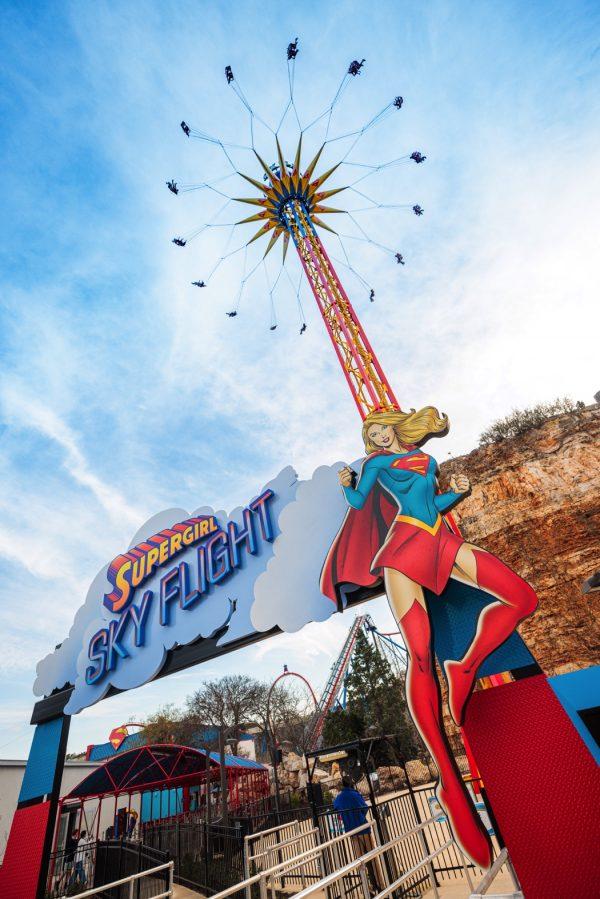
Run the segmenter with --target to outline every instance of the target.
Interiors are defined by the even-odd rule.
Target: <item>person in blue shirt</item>
[[[358,833],[352,835],[351,839],[356,855],[360,857],[373,849],[374,845],[370,826],[367,821],[369,807],[349,776],[345,775],[342,778],[342,788],[334,800],[333,805],[340,818],[345,834],[364,825],[364,829]],[[386,884],[381,871],[379,859],[376,859],[372,862],[367,864],[367,871],[372,890],[376,893],[384,889]]]
[[[368,806],[361,794],[357,791],[349,777],[345,774],[342,779],[342,788],[334,800],[333,807],[338,813],[343,825],[344,831],[348,832],[366,823],[368,811]],[[367,826],[363,832],[365,834],[370,834],[370,826]]]

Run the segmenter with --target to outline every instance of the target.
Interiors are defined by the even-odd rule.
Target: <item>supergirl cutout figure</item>
[[[451,716],[461,726],[481,663],[510,636],[518,624],[535,610],[538,601],[532,588],[494,555],[465,541],[450,530],[442,518],[470,492],[469,479],[462,474],[452,479],[450,492],[437,493],[437,462],[419,448],[428,438],[447,432],[449,419],[430,406],[419,411],[372,413],[364,420],[362,434],[367,454],[357,484],[355,474],[348,466],[339,472],[339,479],[350,508],[327,557],[320,580],[323,593],[338,603],[345,585],[373,586],[383,581],[390,606],[404,639],[409,655],[406,682],[407,701],[414,721],[440,772],[435,794],[445,810],[456,840],[473,862],[485,869],[491,864],[490,840],[469,798],[446,739],[441,712],[441,702],[432,649],[432,637],[423,588],[441,596],[451,577],[489,593],[493,599],[479,615],[476,634],[462,659],[445,662]]]

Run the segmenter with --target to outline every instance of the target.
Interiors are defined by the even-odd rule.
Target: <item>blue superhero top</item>
[[[452,492],[437,494],[437,464],[436,459],[417,449],[401,454],[381,453],[368,457],[364,463],[356,488],[346,487],[342,488],[349,504],[356,509],[361,509],[377,481],[381,486],[397,503],[401,514],[421,521],[430,526],[434,526],[440,514],[446,513],[462,499],[464,494]]]

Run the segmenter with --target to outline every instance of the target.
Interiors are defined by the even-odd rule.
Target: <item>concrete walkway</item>
[[[464,877],[450,883],[445,883],[437,888],[440,899],[467,899],[470,895],[470,889]],[[509,894],[515,890],[511,877],[507,871],[501,870],[494,880],[489,892],[491,897],[495,894]],[[433,899],[434,895],[433,889],[423,895],[422,899]],[[477,885],[476,879],[473,886]]]
[[[466,881],[463,877],[450,884],[446,883],[438,888],[439,899],[468,899],[470,890]],[[496,893],[511,893],[514,889],[510,875],[506,872],[500,871],[491,888],[491,897]],[[174,884],[173,899],[204,899],[203,894],[191,890],[185,887]],[[434,899],[434,892],[430,890],[423,895],[422,899]],[[325,892],[314,893],[314,899],[325,899]]]
[[[200,896],[204,899],[203,894],[199,893],[180,885],[174,884],[173,891],[173,899],[199,899]]]

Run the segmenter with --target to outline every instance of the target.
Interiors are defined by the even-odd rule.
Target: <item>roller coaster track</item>
[[[363,631],[368,638],[371,634],[376,650],[387,659],[397,675],[406,667],[406,653],[404,649],[391,639],[389,635],[381,634],[377,629],[369,615],[362,615],[356,617],[349,630],[341,650],[331,669],[326,685],[317,704],[316,710],[309,724],[307,744],[310,750],[317,749],[324,728],[326,717],[334,706],[344,685],[345,679],[350,667],[359,631]]]

